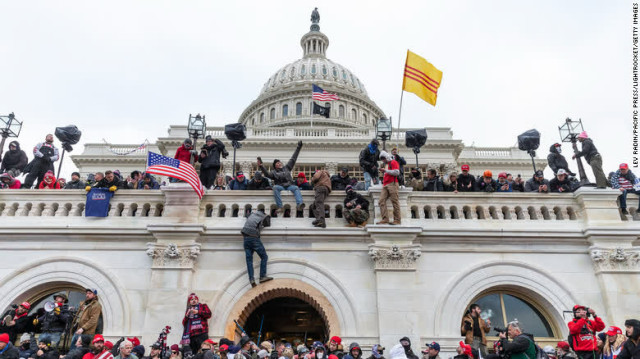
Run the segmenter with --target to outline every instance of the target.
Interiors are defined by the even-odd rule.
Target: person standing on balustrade
[[[197,353],[204,341],[208,339],[208,321],[212,315],[211,311],[206,303],[200,303],[198,297],[195,293],[191,293],[188,298],[186,311],[182,321],[183,329],[181,344],[188,345],[193,353]]]
[[[207,135],[205,139],[206,144],[202,146],[198,160],[201,164],[200,169],[200,180],[205,188],[209,189],[213,186],[219,170],[221,166],[220,161],[220,156],[226,159],[229,154],[226,150],[224,145],[220,140],[216,139],[209,135]]]
[[[382,220],[375,224],[384,224],[401,225],[401,213],[399,199],[399,190],[398,177],[400,174],[398,162],[393,159],[392,155],[382,150],[379,157],[383,160],[384,168],[379,169],[383,174],[383,185],[380,198],[380,207]],[[394,221],[390,223],[387,208],[387,201],[388,199],[392,201]]]

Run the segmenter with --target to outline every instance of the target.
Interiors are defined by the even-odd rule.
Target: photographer
[[[574,319],[568,323],[568,326],[570,334],[571,346],[574,350],[579,358],[584,359],[591,359],[595,358],[595,354],[597,347],[595,335],[598,331],[602,331],[605,327],[605,325],[601,318],[597,316],[594,310],[581,305],[575,305],[573,308]],[[589,315],[593,316],[593,319],[588,319]]]
[[[512,322],[508,324],[506,332],[499,332],[500,343],[499,345],[503,354],[511,359],[532,359],[536,357],[536,347],[532,337],[528,334],[523,333],[522,328],[518,322]],[[508,340],[508,337],[512,338],[512,342]]]
[[[411,177],[410,181],[409,186],[413,188],[413,191],[422,191],[424,187],[420,170],[419,168],[412,168],[411,171]]]
[[[200,180],[206,189],[210,189],[213,185],[221,166],[220,161],[220,156],[226,159],[228,153],[225,148],[225,146],[220,140],[216,139],[209,135],[207,135],[205,139],[206,144],[202,146],[198,160],[201,164],[200,169]]]

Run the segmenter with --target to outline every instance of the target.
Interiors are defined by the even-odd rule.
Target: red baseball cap
[[[498,178],[507,178],[507,173],[505,172],[501,172],[498,174]]]
[[[219,343],[215,342],[211,339],[208,339],[206,340],[202,343],[206,343],[208,344],[215,345]]]
[[[111,350],[112,349],[114,345],[113,343],[109,341],[105,341],[104,346],[109,350]]]
[[[611,326],[607,328],[606,334],[609,336],[613,336],[619,334],[623,334],[621,329],[619,327]]]
[[[219,349],[222,353],[224,350],[224,352],[228,351],[228,347],[229,348],[227,344],[222,344],[224,345],[220,345]]]
[[[334,342],[339,345],[340,343],[341,345],[341,338],[338,336],[334,336],[332,337],[331,337],[330,341]]]
[[[469,171],[470,168],[469,165],[465,164],[461,166],[461,170],[464,171]]]
[[[621,163],[619,166],[620,169],[628,169],[629,167],[627,163]]]
[[[565,341],[562,341],[557,343],[557,347],[565,351],[569,351],[570,349],[570,348],[569,344]]]
[[[30,310],[31,306],[30,303],[29,303],[25,301],[26,302],[24,302],[19,305],[25,308],[25,309]]]
[[[1,334],[0,335],[0,342],[9,343],[10,341],[9,335],[7,333],[3,333]]]
[[[100,341],[104,342],[105,341],[103,336],[99,334],[96,334],[93,339],[92,342],[93,343],[100,342]]]

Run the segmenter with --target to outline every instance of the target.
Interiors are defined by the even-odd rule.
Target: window
[[[336,68],[334,67],[332,71],[333,77],[336,78],[338,77],[338,73]]]
[[[339,108],[339,118],[344,118],[345,114],[345,109],[343,105],[340,105]]]
[[[253,126],[254,124],[255,126],[256,120],[256,119],[257,118],[253,117],[251,122]]]
[[[302,115],[302,104],[303,103],[299,102],[297,103],[296,104],[296,116],[298,116]]]
[[[364,114],[362,115],[363,119],[363,122],[365,125],[368,124],[368,119],[366,114]]]
[[[345,81],[347,80],[347,76],[345,71],[343,69],[342,74],[343,80]]]
[[[270,118],[271,120],[275,119],[275,115],[276,111],[275,108],[272,108],[270,111]]]
[[[486,294],[475,300],[475,303],[479,305],[482,311],[482,315],[483,319],[490,319],[492,326],[506,327],[509,322],[516,320],[524,326],[525,332],[533,334],[534,337],[553,338],[554,334],[551,326],[549,322],[538,308],[534,305],[522,299],[511,292],[493,292],[495,293]]]
[[[311,68],[311,74],[314,74],[315,76],[316,72],[316,66],[314,63]]]
[[[263,112],[261,113],[260,114],[260,123],[263,123],[264,122],[265,116],[264,112]]]
[[[288,104],[287,106],[286,104],[282,106],[282,117],[288,117]]]
[[[306,73],[306,66],[303,64],[300,69],[300,73],[301,75],[305,75]]]
[[[357,120],[357,111],[354,109],[352,109],[351,114],[351,119],[355,120],[353,121]]]
[[[322,70],[323,75],[327,75],[328,72],[326,67],[324,66],[323,65]]]

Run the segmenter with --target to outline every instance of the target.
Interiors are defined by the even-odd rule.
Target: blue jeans
[[[51,333],[44,333],[40,334],[39,339],[39,341],[43,341],[46,339],[50,340],[51,344],[51,347],[57,347],[57,346],[60,341],[62,333],[60,332],[53,332]]]
[[[365,171],[363,174],[365,183],[365,190],[368,190],[371,185],[372,179],[372,177],[370,173]],[[374,183],[375,185],[375,182]]]
[[[276,204],[278,208],[282,208],[283,206],[280,192],[284,190],[290,191],[294,194],[297,206],[303,203],[301,192],[298,186],[294,185],[290,185],[285,187],[280,185],[273,185],[273,191],[274,195]]]
[[[261,242],[260,238],[244,236],[244,248],[246,256],[246,261],[249,279],[252,281],[254,280],[253,257],[253,253],[256,252],[261,259],[260,266],[260,278],[266,277],[268,256],[262,242]]]
[[[633,189],[631,190],[624,190],[620,196],[618,197],[620,202],[620,208],[625,209],[627,208],[626,199],[628,193],[636,194],[640,196],[640,191],[638,191]],[[640,211],[640,202],[638,208]]]
[[[77,334],[74,333],[74,334],[71,341],[70,346],[70,350],[75,349],[76,347],[76,343],[78,339],[81,335]]]

